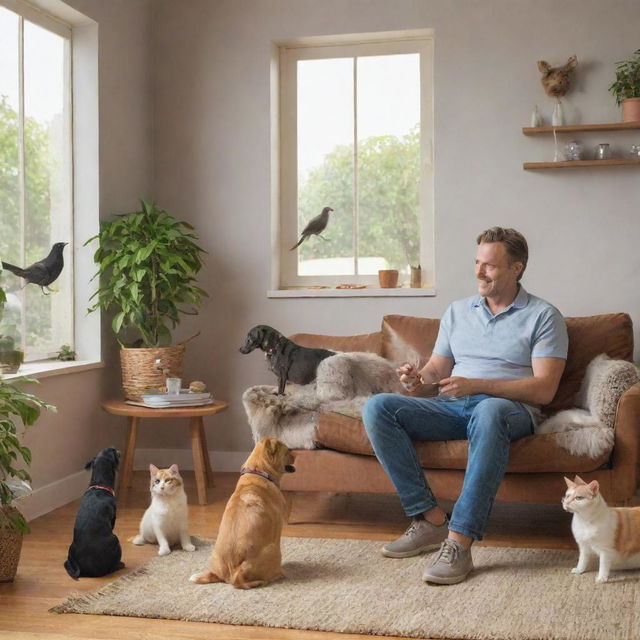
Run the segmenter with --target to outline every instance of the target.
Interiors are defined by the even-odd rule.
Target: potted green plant
[[[144,390],[162,387],[166,375],[181,377],[182,357],[185,342],[171,346],[171,330],[176,328],[182,314],[197,314],[205,291],[196,285],[196,276],[203,266],[202,255],[205,251],[195,243],[198,239],[191,225],[174,217],[159,207],[143,200],[139,211],[117,216],[101,223],[99,233],[88,240],[85,245],[96,239],[100,242],[94,256],[100,279],[99,287],[92,297],[97,299],[88,312],[100,309],[113,315],[111,326],[120,344],[124,391],[127,398],[136,400]]]
[[[12,581],[15,576],[19,559],[23,534],[29,531],[25,518],[14,504],[18,498],[31,492],[31,488],[27,483],[31,481],[30,475],[23,465],[29,466],[31,462],[31,451],[19,442],[17,422],[19,418],[25,429],[35,423],[43,408],[55,411],[55,407],[46,403],[34,395],[21,390],[17,385],[27,382],[36,383],[36,381],[26,378],[17,378],[9,382],[0,378],[0,582]]]
[[[616,63],[616,79],[608,89],[615,96],[617,106],[622,105],[623,121],[628,122],[640,121],[640,49],[636,50],[631,58]]]

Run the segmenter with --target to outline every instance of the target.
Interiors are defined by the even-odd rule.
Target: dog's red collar
[[[240,475],[248,474],[252,474],[257,475],[263,477],[278,486],[278,482],[272,477],[267,473],[258,469],[243,467],[240,472]]]
[[[111,495],[115,497],[115,492],[113,488],[108,486],[102,485],[91,485],[88,489],[88,490],[93,489],[100,489],[108,491]]]

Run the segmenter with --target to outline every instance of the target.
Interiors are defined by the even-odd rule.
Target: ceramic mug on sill
[[[379,283],[381,288],[395,288],[397,284],[399,274],[398,270],[378,270]]]

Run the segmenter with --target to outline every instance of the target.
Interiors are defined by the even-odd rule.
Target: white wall
[[[548,119],[554,103],[542,93],[536,61],[544,58],[556,66],[575,53],[580,61],[567,107],[575,122],[596,123],[620,120],[619,112],[607,88],[613,79],[614,62],[628,56],[638,47],[637,26],[640,22],[640,5],[634,0],[456,0],[216,0],[157,0],[154,4],[154,91],[153,96],[154,198],[166,208],[193,223],[210,253],[201,280],[211,296],[200,315],[180,327],[182,337],[199,327],[204,332],[187,350],[186,377],[206,379],[216,395],[231,401],[233,408],[211,420],[207,428],[210,450],[248,450],[252,444],[240,400],[242,391],[252,384],[273,382],[259,353],[241,356],[237,351],[248,328],[259,323],[271,324],[286,334],[301,331],[344,335],[377,330],[384,313],[440,316],[450,301],[474,293],[473,265],[476,233],[492,225],[514,226],[529,239],[531,259],[523,284],[532,292],[553,302],[566,316],[628,311],[640,328],[639,276],[640,196],[638,168],[523,171],[522,162],[553,158],[552,138],[523,136],[534,103]],[[269,56],[271,41],[306,36],[421,28],[435,28],[435,195],[437,296],[430,299],[266,299],[269,286],[270,173]],[[188,447],[186,436],[178,430],[162,427],[141,437],[144,447]],[[606,140],[626,147],[640,140],[639,132],[581,136],[591,146]]]
[[[100,217],[132,210],[140,197],[151,197],[152,155],[150,89],[150,52],[151,17],[150,0],[68,0],[67,4],[99,23],[100,189]],[[42,413],[42,419],[26,434],[25,443],[32,449],[33,461],[31,469],[35,494],[22,505],[25,513],[32,517],[78,496],[87,485],[88,473],[83,471],[84,464],[101,448],[111,443],[123,448],[125,440],[125,425],[122,420],[109,416],[100,410],[100,401],[118,392],[118,362],[112,334],[105,330],[103,337],[105,368],[42,379],[38,387],[25,389],[36,393],[48,402],[57,406],[57,414]],[[90,277],[92,273],[75,275]]]

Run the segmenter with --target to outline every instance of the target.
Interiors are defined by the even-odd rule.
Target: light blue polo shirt
[[[513,303],[494,316],[488,307],[485,298],[478,295],[452,303],[443,316],[433,353],[455,360],[451,375],[472,378],[499,379],[519,379],[533,376],[532,358],[547,357],[566,359],[568,348],[568,337],[564,318],[556,308],[547,302],[529,293],[521,286]],[[540,413],[532,406],[530,410],[535,421]]]

